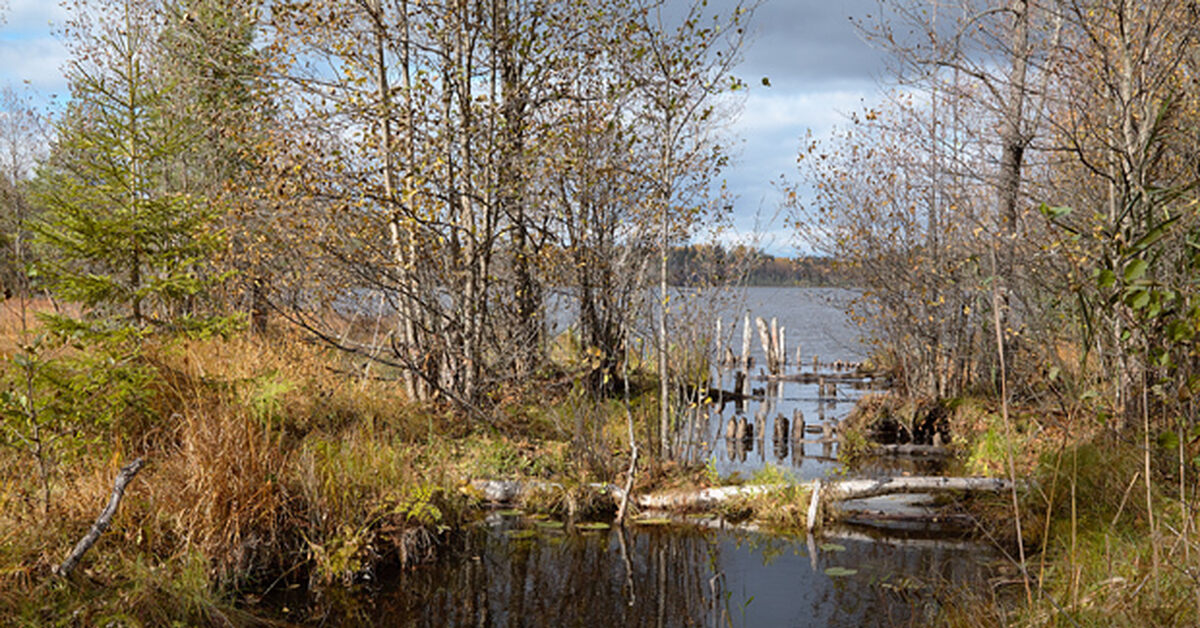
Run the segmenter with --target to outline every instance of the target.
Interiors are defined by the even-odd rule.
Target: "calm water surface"
[[[492,513],[470,528],[438,562],[385,576],[366,590],[332,599],[298,594],[290,602],[290,617],[324,625],[453,626],[884,626],[924,624],[936,613],[938,595],[951,587],[981,586],[998,555],[986,546],[919,529],[893,532],[847,528],[827,529],[820,538],[796,538],[728,529],[713,521],[703,525],[635,526],[598,532],[548,529],[521,515]],[[816,384],[769,383],[752,378],[751,387],[763,389],[763,399],[708,412],[698,419],[693,452],[724,475],[736,472],[748,476],[771,464],[802,480],[839,473],[835,443],[774,444],[771,437],[774,421],[799,409],[810,423],[842,420],[865,391],[842,385],[835,399],[818,398]],[[794,348],[800,343],[805,370],[812,371],[811,355],[818,354],[823,362],[861,360],[866,356],[857,329],[848,323],[842,311],[854,292],[832,289],[750,288],[734,294],[677,295],[672,316],[675,323],[715,331],[716,317],[722,317],[723,343],[740,353],[743,315],[775,317],[788,332],[790,372],[796,371]],[[723,438],[724,423],[732,416],[759,422],[767,437],[747,445],[727,445]],[[717,385],[732,390],[732,372],[713,373]],[[894,474],[899,470],[884,464],[868,473]],[[752,344],[757,363],[763,361],[756,332]]]

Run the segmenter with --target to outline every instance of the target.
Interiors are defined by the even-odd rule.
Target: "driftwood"
[[[115,514],[129,482],[134,478],[144,465],[143,458],[138,458],[121,468],[114,482],[114,487],[107,504],[88,532],[75,546],[70,554],[54,571],[58,576],[66,577],[71,573],[85,554],[108,528]]]
[[[837,501],[906,493],[925,493],[949,491],[966,491],[997,492],[1011,489],[1012,484],[1007,480],[998,478],[966,477],[915,476],[875,479],[855,479],[830,482],[828,486],[830,499]]]
[[[951,453],[950,450],[944,447],[933,445],[903,444],[898,444],[894,445],[879,445],[874,447],[871,452],[877,455],[908,456],[950,457]]]
[[[854,500],[893,494],[969,491],[994,492],[1010,490],[1010,481],[996,478],[918,476],[875,479],[815,480],[809,484],[811,492],[807,521],[811,531],[819,522],[821,502]],[[640,508],[660,510],[708,510],[735,498],[765,494],[785,489],[789,484],[729,486],[691,490],[679,490],[637,495],[633,500]],[[541,481],[515,481],[473,480],[470,485],[487,500],[496,503],[512,503],[529,492],[551,488],[563,488],[560,484]],[[612,484],[595,483],[587,485],[602,493],[613,495],[615,499],[623,500],[626,494],[623,489]]]
[[[711,508],[736,497],[759,495],[782,489],[787,485],[750,485],[720,487],[694,490],[671,491],[637,496],[637,503],[643,508],[663,510],[703,510]]]
[[[470,485],[477,495],[486,501],[501,504],[512,503],[529,494],[546,490],[560,490],[564,488],[562,484],[535,480],[471,480]],[[625,490],[613,484],[601,483],[588,483],[588,487],[602,494],[612,494],[618,499],[622,499],[625,494]]]

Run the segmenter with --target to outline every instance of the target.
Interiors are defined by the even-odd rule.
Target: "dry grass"
[[[430,434],[448,430],[444,414],[410,406],[395,382],[347,377],[337,357],[283,332],[269,339],[242,337],[145,345],[144,358],[150,373],[149,412],[113,431],[103,429],[71,435],[85,444],[76,455],[56,461],[51,509],[43,515],[31,475],[32,459],[16,450],[0,450],[0,616],[36,626],[73,612],[82,624],[131,623],[223,624],[247,619],[222,602],[227,592],[310,575],[315,582],[350,582],[383,562],[403,563],[427,558],[440,534],[457,526],[466,502],[455,489],[452,448],[431,445]],[[84,559],[74,585],[64,586],[49,574],[100,511],[121,462],[142,455],[150,464],[131,484],[111,528]],[[12,310],[6,303],[0,321],[0,345],[15,349],[20,327],[13,324]]]

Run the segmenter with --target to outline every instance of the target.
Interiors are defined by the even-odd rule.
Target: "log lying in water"
[[[998,492],[1011,489],[1011,482],[998,478],[917,476],[874,479],[816,480],[807,487],[819,491],[818,499],[822,501],[840,501],[906,493],[930,493],[952,491]],[[731,486],[688,490],[679,490],[637,495],[635,501],[640,508],[663,510],[707,510],[735,498],[765,494],[788,488],[788,484]],[[498,503],[512,503],[528,492],[549,489],[562,489],[561,484],[539,481],[473,480],[470,486],[486,500]],[[625,494],[621,488],[611,484],[593,483],[588,486],[619,499]],[[810,506],[810,512],[814,509],[815,500]]]
[[[883,456],[916,456],[939,457],[948,457],[952,455],[949,449],[941,446],[929,445],[907,444],[896,444],[894,445],[877,445],[872,449],[872,453]]]
[[[903,493],[927,493],[953,491],[997,492],[1011,489],[1011,484],[1008,480],[997,478],[965,477],[915,476],[874,479],[856,479],[833,481],[827,484],[829,499],[837,501]]]
[[[534,480],[471,480],[470,486],[477,496],[488,502],[503,504],[513,503],[529,493],[546,490],[560,490],[564,487],[558,483]],[[602,483],[589,483],[589,487],[603,494],[612,494],[619,500],[624,494],[624,490],[615,485]]]
[[[730,486],[693,490],[671,491],[640,495],[636,501],[640,507],[645,508],[664,510],[705,510],[721,504],[736,497],[752,496],[780,490],[788,485],[782,484],[774,485],[754,485]]]

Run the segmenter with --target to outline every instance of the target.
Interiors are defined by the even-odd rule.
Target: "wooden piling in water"
[[[781,371],[787,364],[786,359],[787,355],[786,344],[786,327],[780,327],[779,334],[778,357],[779,364]]]
[[[742,345],[742,364],[744,369],[749,369],[750,365],[750,345],[751,341],[750,316],[748,312],[745,315],[743,324]]]
[[[769,333],[766,322],[760,317],[755,317],[755,323],[758,333],[759,338],[767,364],[768,370],[771,366],[771,353]]]

